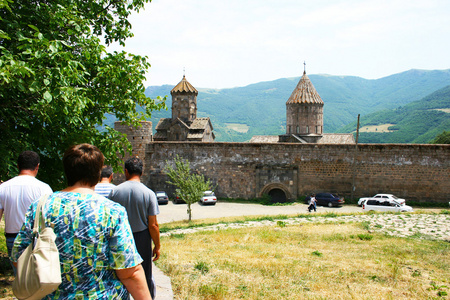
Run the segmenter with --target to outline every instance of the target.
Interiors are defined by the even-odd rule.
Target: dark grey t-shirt
[[[139,232],[148,229],[148,217],[160,214],[159,213],[159,208],[156,196],[154,192],[143,184],[136,181],[127,181],[113,188],[109,196],[109,199],[120,204],[126,208],[130,225],[133,232]]]

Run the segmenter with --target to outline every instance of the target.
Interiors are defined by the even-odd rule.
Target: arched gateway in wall
[[[280,183],[271,183],[264,186],[259,194],[259,198],[266,194],[270,196],[272,202],[275,203],[282,203],[287,202],[290,198],[291,200],[292,196],[288,189],[284,184]]]

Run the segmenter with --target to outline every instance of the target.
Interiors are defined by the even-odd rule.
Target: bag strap
[[[33,235],[35,236],[39,231],[40,233],[40,227],[43,228],[45,227],[45,218],[43,212],[43,207],[48,197],[48,195],[43,195],[39,200],[36,210],[35,214],[33,230]],[[39,223],[40,220],[40,225]]]

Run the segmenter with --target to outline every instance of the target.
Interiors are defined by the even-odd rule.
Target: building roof
[[[303,75],[286,103],[287,104],[324,104],[324,103],[306,74],[304,71]]]
[[[198,91],[186,80],[185,75],[183,75],[183,79],[171,90],[171,94],[176,93],[193,93],[197,95],[198,93]]]
[[[213,128],[211,123],[209,117],[202,118],[196,118],[190,126],[185,123],[180,119],[178,118],[174,120],[170,118],[161,118],[158,123],[156,127],[156,134],[152,137],[156,140],[168,140],[168,130],[177,124],[180,125],[188,130],[187,140],[200,140],[203,138],[208,127],[210,127],[212,133]]]
[[[318,143],[323,144],[356,144],[353,134],[349,133],[338,134],[336,133],[328,133],[330,134],[324,133]]]
[[[158,131],[154,134],[153,139],[155,140],[159,140],[159,141],[163,140],[166,141],[167,139],[167,133],[166,131],[162,132],[160,131]]]
[[[197,130],[201,129],[204,130],[207,126],[209,122],[212,130],[212,125],[210,122],[210,121],[209,117],[205,117],[203,118],[196,118],[192,123],[190,127],[191,130]]]
[[[267,136],[262,135],[253,136],[252,137],[249,142],[252,143],[277,143],[279,142],[279,138],[278,136],[274,136],[266,135]]]
[[[200,140],[202,139],[204,135],[204,131],[199,131],[201,132],[189,132],[187,136],[187,140]]]
[[[157,130],[166,130],[170,127],[172,120],[171,118],[161,118],[155,128]]]
[[[320,135],[310,134],[310,136],[317,136],[321,138],[317,142],[317,144],[355,144],[355,142],[353,134],[349,133],[335,134],[337,133],[325,133],[327,134]],[[268,136],[253,136],[249,142],[252,143],[279,143],[279,136],[272,136],[266,135]],[[301,137],[293,134],[289,135],[289,139],[284,141],[285,142],[294,143],[311,144],[315,143],[310,143]]]

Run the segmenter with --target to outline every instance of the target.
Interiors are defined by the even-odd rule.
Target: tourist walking
[[[64,154],[63,161],[64,170],[68,183],[68,187],[47,197],[43,209],[46,227],[52,226],[56,236],[55,242],[59,252],[62,282],[56,291],[46,297],[52,299],[128,299],[130,293],[135,300],[150,300],[150,295],[141,263],[142,259],[137,251],[125,209],[120,205],[101,196],[94,192],[94,187],[98,182],[104,159],[103,155],[97,147],[87,144],[82,144],[70,147]],[[12,261],[16,263],[20,255],[33,240],[33,229],[34,219],[38,202],[36,200],[26,214],[24,225],[16,238],[12,252]]]
[[[136,157],[127,160],[124,166],[126,181],[115,187],[109,195],[110,199],[124,206],[127,211],[129,220],[138,251],[144,260],[142,264],[146,275],[147,283],[154,300],[155,292],[154,284],[152,280],[152,257],[154,262],[160,257],[160,236],[159,227],[156,216],[160,213],[157,200],[155,193],[139,181],[143,172],[143,161]],[[152,240],[155,245],[152,252]]]
[[[5,233],[8,255],[10,257],[14,241],[24,222],[26,212],[33,201],[37,200],[42,195],[46,194],[50,195],[53,191],[49,185],[37,179],[36,177],[38,173],[40,164],[40,156],[35,151],[24,151],[19,156],[17,161],[19,172],[17,176],[5,182],[0,185],[0,222],[4,214],[5,222]]]
[[[103,166],[100,177],[100,181],[95,187],[95,192],[107,198],[111,191],[115,186],[115,185],[111,183],[113,178],[113,168],[110,166]]]
[[[315,194],[312,194],[310,197],[308,209],[308,210],[310,213],[313,209],[316,213],[316,203]]]

